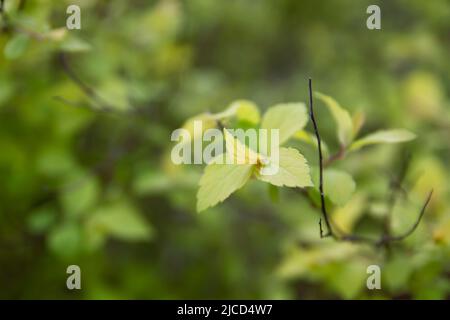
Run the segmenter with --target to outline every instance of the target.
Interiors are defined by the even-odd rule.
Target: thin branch
[[[97,94],[95,90],[88,85],[74,72],[69,63],[68,56],[64,53],[59,53],[59,59],[64,71],[69,78],[81,89],[90,100],[94,102],[97,107],[102,111],[114,111],[114,108],[109,105],[109,103],[102,98]]]
[[[379,240],[380,244],[382,244],[388,242],[396,241],[400,241],[404,239],[413,233],[417,228],[420,223],[421,220],[431,199],[433,192],[433,190],[431,190],[428,195],[426,200],[419,214],[418,218],[415,223],[409,230],[402,234],[397,236],[387,236],[383,237]]]
[[[97,111],[113,114],[118,116],[122,116],[125,114],[133,116],[138,119],[142,119],[143,109],[132,106],[125,108],[121,108],[117,106],[111,104],[97,93],[95,89],[90,86],[79,77],[71,66],[67,54],[61,52],[58,56],[60,62],[62,66],[62,69],[72,82],[77,85],[89,100],[91,103],[90,109]],[[62,97],[56,96],[55,99],[63,103],[73,106],[75,104]],[[123,110],[125,111],[118,111]]]
[[[321,140],[318,128],[314,114],[312,91],[312,80],[309,78],[310,117],[313,124],[318,146],[319,170],[319,188],[321,203],[320,208],[328,230],[326,234],[323,233],[322,224],[322,219],[319,220],[319,225],[320,237],[322,238],[330,236],[339,241],[345,241],[367,243],[378,247],[396,241],[401,241],[410,235],[415,231],[423,217],[432,196],[433,190],[430,191],[416,221],[412,227],[403,234],[395,236],[390,236],[390,230],[385,230],[379,239],[375,239],[370,237],[366,237],[361,235],[348,234],[342,231],[330,218],[327,211],[325,201],[323,175],[323,159],[321,145]],[[407,165],[405,165],[401,171],[400,176],[402,182],[407,170]]]
[[[328,167],[329,166],[333,163],[338,160],[340,160],[344,158],[346,152],[346,148],[342,146],[341,146],[338,152],[330,156],[324,163],[324,167]]]
[[[41,41],[45,40],[45,36],[40,33],[25,27],[15,22],[10,20],[7,14],[5,8],[5,0],[0,0],[0,16],[3,21],[2,27],[3,31],[15,31],[27,35],[31,38],[36,40]],[[23,0],[19,4],[17,10],[22,11],[25,5],[25,1]]]
[[[34,31],[30,29],[17,24],[15,24],[14,29],[18,32],[26,35],[35,40],[39,41],[43,41],[46,39],[45,35],[38,32]]]
[[[52,98],[56,101],[60,102],[66,105],[82,109],[80,108],[91,110],[94,108],[95,108],[95,111],[102,112],[106,114],[114,115],[118,115],[115,113],[111,112],[111,110],[100,109],[89,104],[78,102],[72,101],[65,98],[61,96],[53,96]]]
[[[324,235],[321,227],[320,229],[320,234],[321,238],[329,236],[333,236],[334,237],[331,226],[329,221],[328,214],[326,209],[324,193],[323,188],[323,161],[321,144],[321,140],[314,114],[312,92],[312,81],[313,80],[309,79],[309,87],[310,117],[313,124],[316,137],[317,141],[319,158],[319,189],[321,201],[321,208],[322,214],[326,224],[328,232]],[[319,222],[320,226],[321,226],[321,219]]]

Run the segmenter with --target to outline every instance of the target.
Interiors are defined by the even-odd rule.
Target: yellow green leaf
[[[213,115],[215,119],[223,119],[231,117],[236,116],[238,120],[246,121],[254,124],[258,124],[260,120],[260,113],[258,108],[256,104],[251,101],[247,100],[237,100],[232,102],[228,108],[224,111]]]
[[[389,143],[397,143],[404,142],[412,140],[416,138],[415,134],[407,130],[403,129],[392,129],[390,130],[382,130],[368,135],[356,141],[350,146],[349,150],[357,150],[365,146],[374,144]]]
[[[192,140],[193,141],[197,139],[201,139],[205,130],[215,128],[217,124],[216,121],[213,116],[209,113],[202,113],[190,118],[183,124],[182,128],[187,130],[189,133]],[[202,126],[202,130],[194,130],[194,125],[196,121],[201,121]]]
[[[93,211],[86,225],[89,235],[102,241],[108,236],[114,237],[122,240],[131,241],[141,241],[150,239],[153,234],[153,229],[134,207],[125,202],[119,202],[102,206]]]
[[[278,161],[271,159],[270,162],[265,166],[278,166],[278,171],[276,174],[268,175],[263,175],[261,170],[264,170],[264,165],[257,173],[257,179],[270,183],[276,186],[299,187],[307,187],[313,185],[311,180],[309,167],[305,158],[298,150],[291,148],[280,148]]]
[[[365,114],[361,111],[359,111],[355,113],[352,118],[353,132],[353,138],[355,138],[357,136],[365,121]]]
[[[268,109],[268,110],[264,115],[262,121],[261,128],[266,129],[279,129],[279,145],[288,140],[296,132],[304,128],[308,120],[308,116],[307,114],[305,105],[302,103],[286,103],[282,104],[278,104]]]
[[[330,169],[324,171],[324,178],[325,184],[324,191],[331,201],[338,205],[343,205],[347,203],[350,199],[355,191],[356,185],[351,175],[343,171]]]
[[[336,123],[337,127],[337,132],[339,141],[342,146],[348,146],[352,142],[354,129],[353,128],[353,122],[351,117],[348,111],[341,107],[336,100],[331,97],[315,91],[315,96],[320,100],[324,102],[329,109]]]
[[[199,182],[200,187],[197,194],[197,211],[200,212],[221,202],[227,198],[232,193],[242,187],[247,182],[251,175],[254,165],[248,164],[241,165],[229,164],[218,164],[212,163],[206,166],[204,173]]]
[[[330,264],[337,261],[344,261],[354,256],[358,249],[357,246],[350,244],[352,243],[338,242],[333,243],[328,243],[324,246],[317,246],[304,248],[299,246],[292,248],[278,267],[277,273],[281,278],[288,279],[294,279],[317,270],[318,267]]]
[[[62,207],[66,215],[74,215],[74,216],[87,214],[90,210],[95,204],[98,199],[100,192],[100,187],[95,177],[90,175],[79,177],[79,181],[76,182],[76,188],[69,188],[62,190],[59,195]]]
[[[237,106],[237,110],[236,112],[238,120],[242,120],[247,121],[253,124],[258,124],[260,120],[260,113],[258,107],[253,102],[245,100],[240,100],[233,103],[238,105]]]
[[[19,33],[9,40],[6,44],[4,48],[4,54],[7,59],[15,59],[19,57],[23,54],[26,49],[28,45],[30,40],[28,35]]]
[[[350,199],[355,191],[356,185],[351,175],[343,171],[334,169],[327,169],[323,171],[324,187],[324,194],[335,204],[341,206],[347,203]],[[314,184],[318,190],[319,184],[319,171],[317,167],[313,167],[313,172]]]
[[[232,159],[231,163],[236,164],[256,164],[258,159],[263,156],[261,156],[257,153],[249,148],[243,143],[233,135],[232,135],[228,129],[224,129],[224,134],[227,154],[231,160]]]
[[[363,210],[365,206],[366,201],[366,197],[359,194],[355,194],[351,201],[348,201],[344,206],[336,208],[332,213],[334,222],[339,228],[341,230],[347,233],[352,232],[354,226],[363,213]]]

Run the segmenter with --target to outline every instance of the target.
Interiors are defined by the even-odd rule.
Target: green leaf
[[[74,215],[82,215],[87,213],[95,204],[97,200],[100,193],[100,188],[98,183],[95,177],[87,175],[81,177],[70,186],[63,190],[60,194],[60,200],[65,214]]]
[[[187,130],[188,131],[192,141],[203,138],[202,137],[204,132],[209,129],[215,128],[217,125],[216,121],[214,118],[214,116],[209,113],[203,113],[195,116],[186,120],[182,127],[182,128]],[[194,130],[194,126],[196,121],[201,121],[201,125],[202,130]]]
[[[153,234],[153,230],[147,222],[133,206],[125,202],[117,202],[100,207],[95,210],[90,218],[87,222],[87,228],[90,235],[94,235],[103,239],[109,236],[128,241],[138,241],[149,240]]]
[[[328,282],[326,281],[330,288],[337,293],[344,299],[355,299],[365,286],[365,282],[367,278],[366,267],[364,264],[362,259],[350,259],[348,260],[340,261],[333,264],[330,264],[324,268],[328,269],[326,273]]]
[[[382,130],[368,135],[356,141],[350,146],[349,150],[353,151],[361,148],[368,145],[386,143],[399,143],[408,141],[412,140],[416,138],[415,134],[407,130],[403,129],[392,129],[390,130]]]
[[[226,145],[226,151],[228,159],[232,159],[232,164],[256,164],[258,160],[263,157],[263,156],[254,151],[248,147],[233,135],[232,135],[228,129],[224,128],[223,132],[224,132],[225,141]]]
[[[50,232],[47,243],[50,249],[56,254],[61,257],[65,258],[69,258],[74,256],[81,252],[82,246],[82,236],[81,231],[78,225],[71,222],[67,222],[60,225],[55,228]]]
[[[278,104],[268,109],[268,110],[264,115],[262,121],[261,128],[266,129],[279,129],[279,145],[288,140],[292,135],[299,130],[303,129],[306,125],[308,118],[305,105],[302,103],[287,103],[283,104]]]
[[[353,138],[355,138],[357,136],[365,122],[365,114],[361,111],[357,111],[357,112],[353,114],[352,120],[353,132]]]
[[[108,105],[108,106],[116,108],[117,110],[124,111],[129,110],[131,107],[129,102],[128,91],[127,87],[125,82],[113,77],[110,77],[100,85],[98,89],[99,94],[102,98]]]
[[[352,142],[354,129],[353,128],[353,121],[348,111],[343,108],[331,97],[315,91],[315,96],[320,100],[324,102],[329,109],[332,114],[335,121],[337,125],[337,132],[339,141],[342,146],[348,146]]]
[[[291,249],[285,257],[278,268],[277,273],[281,278],[288,279],[293,279],[317,272],[319,268],[324,267],[331,266],[332,263],[340,261],[348,261],[357,252],[358,247],[352,244],[343,242],[335,243],[330,243],[325,246],[314,246],[305,248],[297,246]]]
[[[329,169],[324,172],[325,186],[324,191],[331,201],[338,205],[343,205],[347,203],[350,199],[355,191],[356,185],[351,175],[345,172],[332,169]]]
[[[352,200],[347,202],[344,206],[338,207],[333,210],[332,214],[334,222],[343,232],[350,233],[352,232],[354,226],[362,215],[364,211],[365,205],[367,201],[366,197],[359,194],[355,194],[352,198]]]
[[[247,100],[237,100],[232,102],[228,108],[224,111],[213,115],[214,119],[220,120],[234,116],[239,120],[245,121],[255,125],[259,123],[260,119],[260,113],[258,108],[256,104],[251,101]]]
[[[356,188],[356,184],[351,175],[345,172],[340,170],[330,169],[325,169],[324,172],[324,194],[335,204],[341,206],[345,204],[349,201],[353,194]],[[319,185],[319,169],[314,166],[313,171],[314,185],[318,191]]]
[[[414,270],[414,266],[411,262],[411,258],[404,254],[397,251],[394,256],[390,258],[385,265],[383,269],[383,275],[387,285],[392,292],[398,292],[407,289],[408,281],[412,274]]]
[[[170,179],[167,175],[162,172],[152,169],[153,170],[148,169],[141,172],[136,177],[133,182],[133,188],[134,192],[139,195],[143,195],[167,192],[173,184]]]
[[[249,122],[253,124],[258,124],[260,120],[260,113],[258,107],[253,102],[246,100],[241,100],[234,102],[233,105],[237,105],[236,108],[236,115],[239,120],[241,120]]]
[[[40,234],[46,232],[53,224],[57,220],[56,218],[57,216],[53,208],[49,207],[43,207],[32,212],[27,220],[28,229],[33,233]]]
[[[302,154],[298,152],[298,150],[291,148],[280,148],[279,153],[279,158],[277,164],[276,162],[267,164],[266,166],[277,165],[278,167],[278,173],[271,175],[262,175],[260,171],[264,169],[264,165],[257,174],[258,179],[272,184],[276,186],[299,187],[307,187],[313,185],[311,180],[309,167],[306,160]]]
[[[4,54],[7,59],[15,59],[21,56],[26,49],[29,43],[29,36],[25,34],[17,34],[10,40],[9,40],[5,46],[4,50]]]
[[[197,211],[200,212],[219,203],[226,199],[229,195],[243,186],[249,179],[252,173],[254,165],[248,164],[239,165],[223,164],[218,164],[212,163],[206,166],[204,173],[199,182],[200,187],[197,194]]]

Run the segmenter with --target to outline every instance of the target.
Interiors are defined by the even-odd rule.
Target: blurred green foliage
[[[6,16],[1,17],[0,58],[0,298],[289,298],[450,298],[450,199],[449,195],[450,73],[450,6],[447,0],[350,1],[242,0],[216,1],[207,0],[109,1],[96,0],[42,1],[6,0]],[[378,234],[389,209],[390,181],[399,172],[406,154],[412,158],[404,183],[408,196],[399,196],[393,207],[392,225],[394,232],[400,233],[412,224],[429,189],[435,190],[427,215],[412,236],[386,250],[319,238],[318,223],[319,213],[297,191],[285,189],[268,192],[267,185],[252,181],[222,204],[199,214],[195,210],[201,166],[174,166],[170,161],[170,134],[191,116],[204,112],[219,112],[236,99],[251,99],[264,109],[281,101],[307,101],[307,77],[313,77],[315,88],[336,98],[349,112],[363,111],[367,120],[361,135],[385,128],[405,128],[417,134],[417,139],[404,145],[370,146],[336,163],[336,167],[352,174],[357,190],[346,204],[333,210],[333,216],[342,228],[358,233]],[[317,117],[322,134],[332,154],[339,148],[334,124],[325,107],[317,107]],[[65,31],[66,8],[70,4],[81,5],[82,30]],[[82,267],[82,291],[66,290],[66,267],[72,263]],[[369,291],[366,287],[366,268],[373,263],[382,266],[382,290]],[[382,11],[382,31],[366,29],[367,5],[379,3]],[[311,164],[317,162],[314,146],[297,141],[291,144],[301,150]],[[64,63],[98,95],[90,98],[70,75]]]

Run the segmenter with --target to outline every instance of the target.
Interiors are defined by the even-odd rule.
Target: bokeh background
[[[272,299],[443,299],[450,298],[450,201],[448,184],[450,152],[450,3],[446,0],[347,1],[245,0],[214,1],[210,0],[50,1],[5,0],[6,14],[1,18],[0,59],[0,298],[115,299],[259,298]],[[318,212],[295,190],[281,188],[278,201],[272,201],[265,184],[253,181],[221,204],[200,214],[196,213],[196,193],[203,166],[175,166],[170,162],[171,132],[197,113],[222,111],[231,101],[243,98],[253,100],[264,110],[278,102],[307,100],[307,77],[313,77],[315,89],[332,96],[351,112],[362,111],[367,116],[363,134],[377,129],[403,127],[416,133],[419,138],[407,144],[368,147],[335,164],[353,175],[358,190],[344,207],[333,210],[334,219],[356,232],[379,232],[388,207],[391,180],[400,170],[407,154],[411,159],[404,183],[405,195],[397,200],[393,216],[393,230],[400,233],[413,223],[430,188],[435,191],[427,213],[413,236],[386,249],[319,239]],[[321,133],[332,151],[337,149],[335,127],[330,114],[318,104],[317,111]],[[366,29],[366,7],[378,3],[382,12],[382,30],[373,31]],[[81,6],[82,30],[64,31],[69,3]],[[66,287],[66,268],[73,263],[82,269],[82,290],[69,291]],[[366,289],[366,268],[373,263],[382,269],[382,290]],[[312,163],[317,161],[314,148],[292,141]]]

